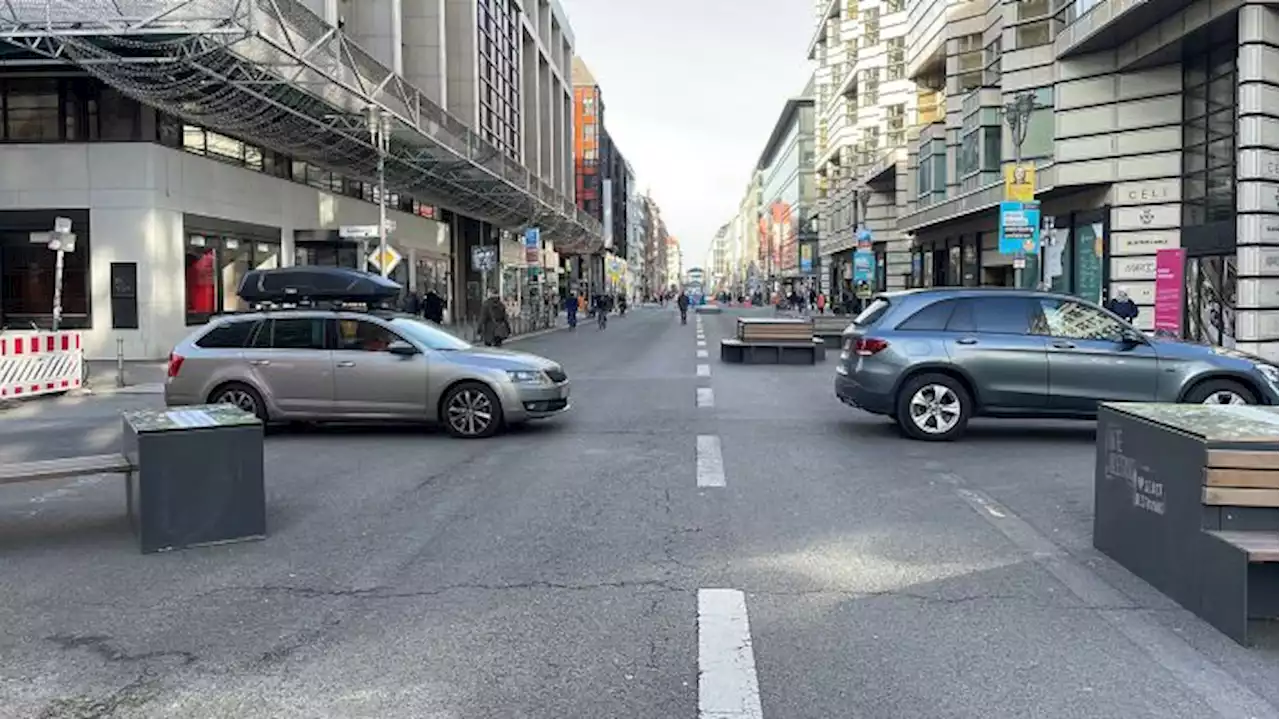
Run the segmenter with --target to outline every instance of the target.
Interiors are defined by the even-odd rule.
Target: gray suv
[[[1022,290],[941,288],[888,293],[877,296],[844,332],[835,385],[836,397],[850,406],[894,418],[907,436],[924,440],[953,440],[961,435],[972,416],[1093,418],[1099,401],[1132,401],[1278,405],[1276,364],[1232,350],[1150,337],[1101,307],[1071,296]]]

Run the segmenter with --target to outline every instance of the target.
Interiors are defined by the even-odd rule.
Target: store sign
[[[1111,237],[1111,254],[1115,256],[1138,255],[1151,255],[1162,249],[1174,249],[1180,246],[1180,232],[1176,230],[1161,230],[1146,232],[1129,232],[1113,233]]]
[[[1180,180],[1172,180],[1153,180],[1137,182],[1117,183],[1113,190],[1113,200],[1115,205],[1142,205],[1181,202]]]
[[[1154,280],[1156,272],[1156,259],[1152,257],[1131,258],[1127,257],[1112,258],[1110,276],[1112,280]]]
[[[1177,228],[1181,226],[1181,204],[1176,204],[1123,207],[1114,208],[1112,212],[1112,231],[1135,230],[1149,230],[1165,228]]]

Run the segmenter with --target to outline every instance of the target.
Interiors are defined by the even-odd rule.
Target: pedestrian
[[[1137,306],[1127,294],[1125,290],[1119,290],[1114,297],[1109,300],[1104,307],[1109,310],[1131,324],[1137,317],[1139,313]]]
[[[501,347],[503,343],[510,335],[510,326],[506,306],[499,297],[497,290],[491,289],[481,308],[479,329],[482,341],[486,346]]]
[[[443,324],[444,314],[446,306],[446,302],[434,289],[429,289],[422,302],[422,313],[425,319],[438,324]]]
[[[816,296],[815,303],[817,310],[819,314],[825,314],[826,304],[826,296],[822,293],[818,293]]]

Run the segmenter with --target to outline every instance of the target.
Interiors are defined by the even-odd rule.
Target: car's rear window
[[[255,318],[221,322],[195,341],[196,346],[209,349],[220,348],[240,348],[246,346],[251,335],[258,322]]]
[[[886,313],[890,306],[890,302],[886,299],[882,297],[875,299],[860,313],[853,319],[853,323],[858,326],[863,327],[869,326],[875,323]]]

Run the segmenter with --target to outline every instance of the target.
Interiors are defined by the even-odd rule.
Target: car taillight
[[[871,356],[887,348],[890,344],[883,339],[862,337],[857,339],[854,346],[854,352],[860,356]]]
[[[173,378],[177,377],[179,373],[185,358],[177,353],[171,353],[169,356],[167,375],[169,378]]]

